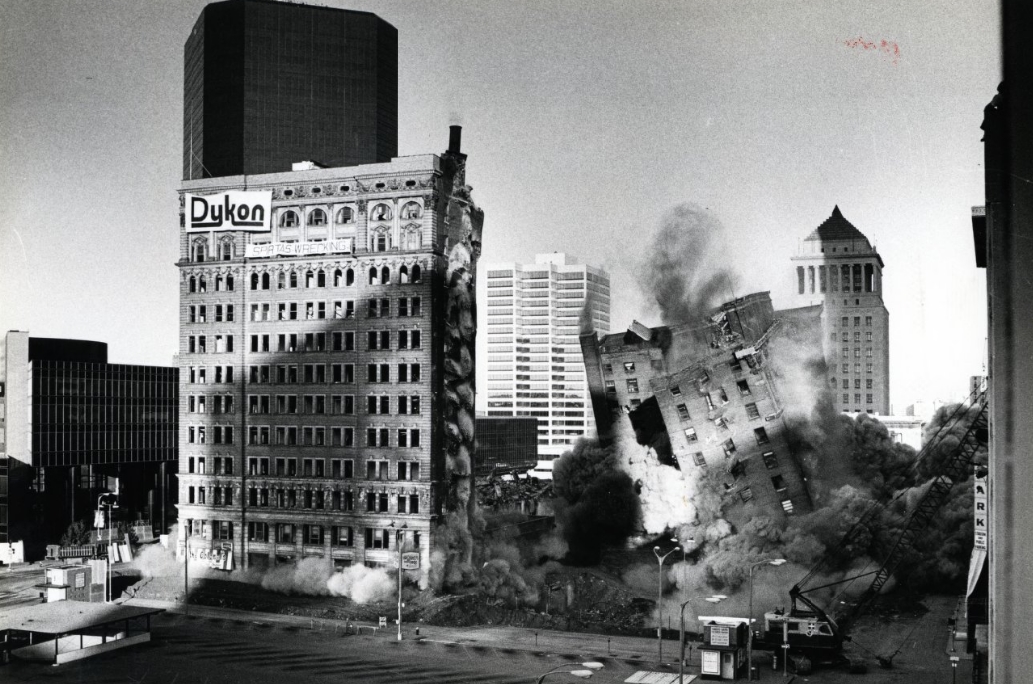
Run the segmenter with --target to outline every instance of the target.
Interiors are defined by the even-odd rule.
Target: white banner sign
[[[231,191],[204,196],[189,194],[185,195],[186,232],[233,231],[269,232],[271,228],[271,191]]]
[[[246,258],[261,258],[281,256],[305,256],[344,253],[353,253],[353,238],[348,238],[339,239],[320,242],[282,242],[258,244],[250,244],[246,246],[245,253]]]
[[[701,674],[720,674],[720,653],[715,651],[702,651]]]
[[[987,477],[974,477],[974,548],[983,550],[987,550],[988,526],[987,503]]]

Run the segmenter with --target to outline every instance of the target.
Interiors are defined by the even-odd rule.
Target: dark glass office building
[[[227,0],[206,6],[185,45],[184,101],[184,179],[290,171],[293,162],[314,161],[329,168],[391,161],[397,154],[397,29],[371,13],[262,0]]]
[[[57,543],[63,531],[75,520],[90,520],[100,493],[118,492],[119,519],[129,522],[147,521],[157,534],[167,531],[168,521],[175,521],[178,378],[178,368],[107,363],[107,345],[100,342],[29,337],[27,332],[8,331],[0,348],[0,537],[0,542],[24,540],[27,561],[39,557],[46,543]]]
[[[498,470],[533,468],[537,465],[538,455],[538,420],[532,417],[496,416],[487,416],[477,415],[476,420],[477,449],[474,461],[475,475],[482,476]]]

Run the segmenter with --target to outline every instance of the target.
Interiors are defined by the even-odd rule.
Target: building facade
[[[891,414],[889,391],[889,314],[883,299],[882,272],[884,265],[881,257],[865,235],[845,219],[837,206],[830,217],[809,234],[792,260],[796,267],[797,286],[793,299],[795,307],[823,304],[824,348],[828,371],[828,381],[837,408],[845,412],[864,412],[875,415]]]
[[[508,416],[485,416],[477,415],[476,420],[477,448],[474,464],[474,475],[485,476],[494,472],[533,469],[537,464],[537,419]]]
[[[289,171],[293,162],[312,159],[325,166],[339,167],[390,161],[397,153],[397,30],[372,13],[265,0],[227,0],[205,6],[185,44],[183,179]]]
[[[585,377],[584,361],[578,341],[582,326],[604,333],[609,332],[610,290],[608,273],[598,268],[578,263],[569,254],[537,254],[534,264],[498,263],[487,265],[482,283],[487,293],[487,416],[532,416],[538,419],[538,450],[540,458],[556,458],[580,438],[595,436],[595,427]]]
[[[0,355],[0,508],[0,543],[24,540],[26,561],[42,558],[46,543],[56,543],[71,523],[91,517],[100,493],[118,493],[119,519],[129,522],[146,521],[160,534],[174,518],[177,420],[177,372],[176,368],[113,364],[107,363],[107,345],[99,342],[31,337],[27,332],[11,331],[5,334]]]
[[[778,359],[771,359],[770,344],[779,339],[794,345],[818,344],[820,307],[774,312],[768,292],[751,294],[720,306],[710,318],[690,324],[650,328],[635,322],[626,332],[597,338],[592,332],[581,336],[593,403],[601,439],[617,439],[622,426],[630,427],[638,444],[650,447],[660,464],[686,471],[698,467],[721,473],[724,495],[735,500],[727,516],[737,524],[760,512],[769,515],[791,515],[813,509],[799,462],[787,441]]]
[[[465,156],[459,152],[459,129],[454,126],[448,153],[397,158],[388,163],[184,182],[180,261],[180,445],[180,519],[195,555],[205,549],[231,549],[237,566],[260,567],[318,556],[337,567],[358,563],[379,566],[391,564],[400,546],[421,553],[420,584],[426,587],[433,530],[455,478],[456,451],[473,451],[473,350],[460,351],[457,340],[472,341],[476,326],[475,310],[454,303],[461,272],[474,273],[479,245],[479,215],[475,215],[477,250],[462,247],[471,243],[469,215],[455,210],[463,193]],[[188,197],[246,190],[269,196],[269,229],[190,231]]]

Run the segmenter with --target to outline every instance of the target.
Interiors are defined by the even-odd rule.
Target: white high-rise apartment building
[[[562,253],[536,255],[535,264],[501,263],[488,264],[483,270],[487,297],[487,364],[486,398],[488,416],[525,416],[538,418],[538,458],[550,459],[560,455],[582,436],[594,437],[596,432],[579,339],[582,324],[606,335],[610,328],[610,286],[608,274],[601,269],[579,263],[572,257]]]

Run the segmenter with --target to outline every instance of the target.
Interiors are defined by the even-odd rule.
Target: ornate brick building
[[[473,440],[473,281],[479,249],[481,213],[470,202],[464,184],[465,156],[459,152],[459,128],[454,126],[447,153],[396,158],[392,162],[328,169],[309,167],[291,172],[184,181],[180,268],[180,521],[196,548],[231,551],[236,564],[263,566],[317,555],[333,566],[392,564],[400,545],[421,554],[420,584],[427,586],[432,535],[447,498],[455,505],[456,482],[470,473],[468,457]],[[223,193],[247,190],[268,196],[269,227],[198,229],[194,195],[240,219],[242,208]]]

